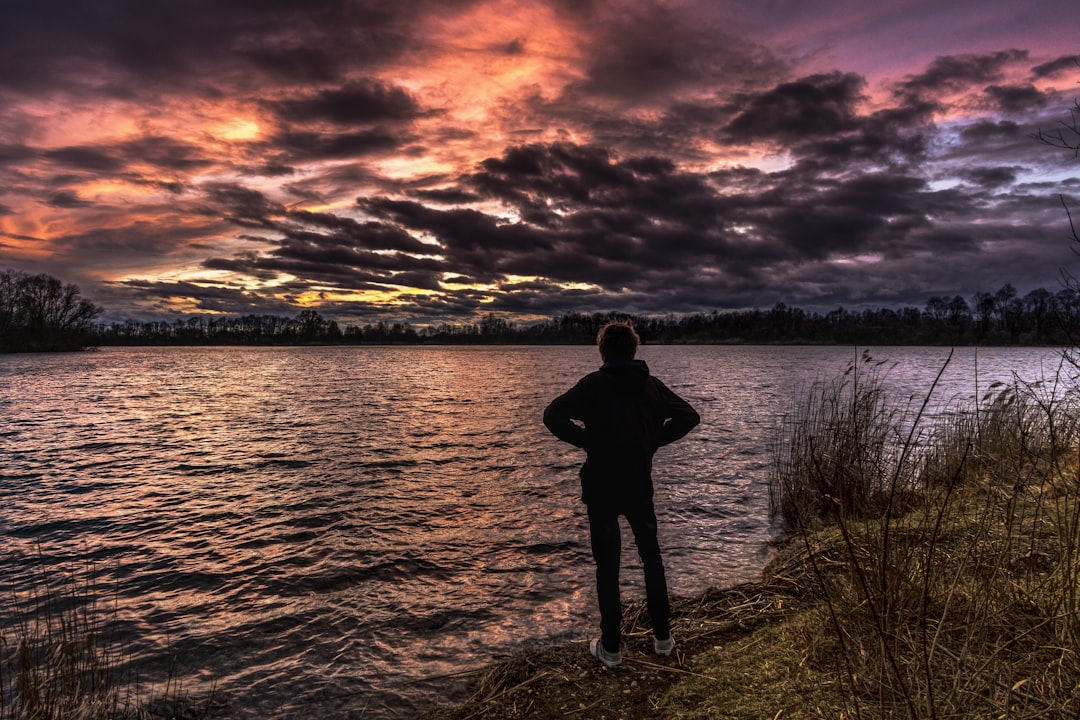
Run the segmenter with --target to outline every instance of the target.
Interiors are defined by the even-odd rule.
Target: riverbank
[[[471,695],[464,703],[434,707],[421,720],[551,720],[576,717],[603,720],[643,718],[753,720],[765,718],[932,717],[983,718],[991,706],[1001,711],[993,717],[1030,718],[1073,718],[1080,705],[1080,659],[1070,637],[1075,630],[1076,614],[1062,611],[1054,564],[1044,547],[1032,557],[1030,547],[995,545],[984,550],[1005,553],[1013,567],[1006,575],[971,558],[964,531],[954,533],[935,549],[944,560],[942,575],[962,564],[973,572],[950,580],[957,587],[970,585],[979,573],[987,574],[1013,599],[1002,604],[969,592],[955,593],[955,612],[926,612],[932,643],[922,647],[890,633],[898,674],[881,671],[887,651],[865,619],[868,604],[822,583],[822,574],[855,582],[844,534],[836,527],[788,540],[759,581],[673,601],[673,627],[677,650],[669,659],[654,655],[643,603],[630,606],[624,617],[623,665],[605,669],[589,653],[586,640],[551,647],[526,649],[477,673],[470,684]],[[904,685],[899,678],[925,674],[927,685],[939,687],[939,696]],[[982,521],[973,511],[964,520],[969,531]],[[907,629],[917,637],[920,623],[912,616]],[[1034,590],[1035,596],[1021,597],[1019,582]],[[982,601],[989,612],[971,612]]]
[[[589,654],[587,639],[552,647],[526,649],[479,672],[472,683],[470,699],[461,704],[436,707],[422,716],[426,720],[462,720],[478,718],[593,718],[728,717],[751,718],[773,717],[783,710],[786,718],[803,703],[791,695],[800,660],[796,653],[778,653],[776,648],[788,648],[788,636],[813,605],[799,577],[787,575],[792,557],[784,553],[770,565],[762,582],[710,590],[695,598],[676,598],[673,603],[673,632],[677,645],[671,658],[657,657],[652,651],[652,637],[643,603],[631,604],[624,617],[623,665],[613,669],[604,668]]]
[[[639,718],[759,720],[763,718],[1076,718],[1080,712],[1080,464],[1078,400],[1073,382],[1014,383],[921,432],[918,413],[913,419],[888,399],[868,357],[851,373],[816,386],[780,441],[769,486],[773,506],[793,530],[757,583],[709,592],[674,604],[676,652],[672,658],[656,658],[640,605],[627,611],[623,667],[605,670],[589,654],[584,642],[520,653],[478,675],[467,703],[433,709],[424,720],[472,720],[476,718]],[[897,445],[897,428],[907,427],[906,439]]]

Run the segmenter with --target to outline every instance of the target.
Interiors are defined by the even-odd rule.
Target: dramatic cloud
[[[271,2],[93,3],[62,1],[5,7],[0,42],[0,266],[58,275],[107,308],[109,317],[158,317],[190,312],[291,314],[311,308],[343,320],[461,321],[494,311],[522,320],[572,311],[684,312],[790,304],[808,306],[922,304],[932,295],[966,296],[1011,282],[1022,291],[1056,285],[1060,267],[1072,261],[1060,196],[1076,203],[1080,177],[1075,155],[1035,141],[1038,131],[1067,131],[1080,80],[1070,4],[1053,0],[1020,6],[1001,0],[921,6],[830,0],[812,5],[604,0],[582,3],[515,0]]]
[[[351,82],[341,87],[324,90],[307,97],[275,101],[268,104],[284,122],[315,122],[322,121],[342,125],[352,125],[411,119],[419,113],[416,101],[400,88],[389,88],[376,83],[370,84]]]

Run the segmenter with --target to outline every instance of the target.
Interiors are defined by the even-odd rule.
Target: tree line
[[[93,321],[104,311],[101,307],[81,297],[78,286],[63,283],[58,279],[46,274],[30,274],[13,270],[0,271],[0,352],[21,352],[78,350],[94,343],[100,331]]]
[[[258,345],[343,344],[591,344],[602,324],[616,319],[632,321],[645,343],[662,344],[718,343],[773,344],[938,345],[1074,345],[1080,337],[1080,291],[1073,282],[1054,293],[1040,288],[1021,296],[1010,283],[993,292],[977,292],[970,302],[960,296],[930,298],[924,306],[817,312],[778,303],[773,308],[658,316],[630,315],[618,313],[570,313],[536,322],[514,323],[492,312],[475,322],[425,325],[384,321],[344,326],[312,309],[304,310],[294,317],[263,314],[236,316],[192,316],[154,321],[95,322],[104,309],[81,296],[78,287],[44,274],[34,275],[7,269],[0,272],[0,352],[70,350],[103,345]]]
[[[415,326],[409,323],[382,321],[344,327],[313,310],[305,310],[292,318],[271,315],[219,316],[195,316],[166,321],[108,323],[96,325],[93,338],[101,345],[162,345],[425,344],[592,344],[601,325],[615,319],[632,321],[645,343],[661,344],[718,343],[775,344],[944,345],[1072,345],[1080,335],[1080,292],[1070,286],[1054,292],[1039,288],[1022,296],[1008,283],[994,293],[978,292],[970,302],[960,296],[930,298],[924,307],[883,308],[848,311],[841,307],[820,314],[780,303],[765,311],[760,309],[659,316],[628,315],[619,313],[571,313],[537,322],[514,323],[491,312],[477,322]]]

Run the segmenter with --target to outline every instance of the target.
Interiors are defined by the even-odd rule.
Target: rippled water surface
[[[447,676],[527,645],[588,637],[597,623],[583,505],[577,501],[580,451],[553,439],[539,421],[546,403],[600,363],[594,348],[530,348],[363,347],[359,348],[125,348],[78,354],[0,356],[0,580],[20,593],[40,567],[69,570],[90,567],[102,597],[115,606],[122,637],[151,678],[173,659],[186,688],[198,692],[213,682],[231,717],[406,717],[455,691]],[[855,355],[851,348],[645,347],[640,355],[665,382],[701,411],[702,426],[657,456],[658,510],[672,593],[683,595],[756,578],[764,564],[770,531],[765,480],[771,431],[800,386],[836,372]],[[1030,379],[1055,371],[1056,354],[1048,349],[979,349],[979,386],[1017,372]],[[948,349],[874,349],[875,355],[898,363],[887,377],[903,391],[926,392]],[[959,350],[944,376],[940,396],[965,396],[975,392],[975,350]],[[640,574],[630,541],[624,549],[624,595],[641,595]],[[10,622],[11,607],[0,603],[0,621]]]

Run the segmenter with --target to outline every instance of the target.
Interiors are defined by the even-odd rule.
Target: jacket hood
[[[642,360],[634,359],[632,360],[614,360],[605,362],[601,367],[601,371],[611,374],[618,378],[625,380],[643,380],[649,377],[650,373],[647,364]]]

